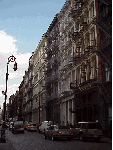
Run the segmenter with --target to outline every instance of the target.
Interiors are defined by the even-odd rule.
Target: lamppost
[[[6,91],[4,91],[6,92],[2,91],[2,94],[6,95],[5,96],[4,109],[3,121],[5,122],[5,119],[6,107],[7,93],[7,87],[8,75],[9,75],[8,72],[8,66],[9,62],[15,62],[14,66],[13,70],[14,69],[15,72],[17,70],[17,66],[16,59],[13,55],[8,58],[7,67],[6,80]],[[5,125],[4,123],[4,125],[3,128]]]

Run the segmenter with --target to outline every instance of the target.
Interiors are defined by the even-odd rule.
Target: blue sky
[[[12,36],[17,40],[16,44],[18,48],[18,52],[30,52],[34,51],[40,40],[44,32],[45,33],[46,32],[56,13],[60,12],[60,11],[66,0],[0,0],[0,30],[3,30],[8,33],[7,34]]]
[[[5,84],[8,58],[13,55],[16,57],[16,61],[18,66],[18,70],[16,71],[13,70],[14,64],[14,62],[10,62],[8,66],[9,68],[8,72],[9,74],[8,78],[7,103],[10,96],[10,95],[15,94],[16,90],[20,90],[18,88],[22,81],[25,74],[25,70],[28,70],[28,63],[32,52],[34,52],[42,36],[47,30],[53,19],[57,12],[58,13],[59,13],[63,6],[65,2],[65,0],[0,0],[0,103],[1,107],[3,106],[4,98],[5,98],[3,94],[2,95],[2,91],[5,91],[6,86]]]

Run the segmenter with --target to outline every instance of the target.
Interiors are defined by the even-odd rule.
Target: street
[[[76,139],[74,139],[70,141],[63,139],[65,140],[60,140],[54,141],[47,139],[45,140],[43,136],[43,134],[39,134],[38,132],[30,132],[26,131],[23,133],[16,134],[12,134],[12,132],[8,130],[6,130],[6,139],[12,149],[10,150],[110,150],[112,149],[112,145],[113,144],[101,141],[99,142],[101,143],[93,142],[95,141],[82,142]]]

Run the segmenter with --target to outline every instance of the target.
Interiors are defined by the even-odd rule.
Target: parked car
[[[29,123],[26,121],[24,123],[24,130],[27,130],[27,127]]]
[[[50,125],[54,124],[53,123],[53,121],[43,121],[39,126],[38,130],[40,134],[41,132],[44,133],[47,128],[51,126]]]
[[[29,123],[26,128],[27,128],[27,131],[37,131],[37,127],[35,123]]]
[[[54,141],[55,139],[59,139],[66,138],[69,140],[73,139],[73,133],[71,129],[67,126],[57,125],[52,125],[46,129],[44,135],[44,139],[50,138],[51,139]]]
[[[13,121],[12,129],[12,133],[21,133],[19,132],[24,133],[24,130],[23,121],[15,121],[14,123]]]
[[[9,125],[9,130],[12,130],[13,122],[10,122]]]
[[[96,122],[78,122],[78,123],[75,127],[75,129],[72,129],[74,136],[74,137],[78,137],[79,139],[79,140],[83,141],[87,139],[93,139],[99,142],[101,138],[103,135],[103,133],[102,128],[100,124]]]

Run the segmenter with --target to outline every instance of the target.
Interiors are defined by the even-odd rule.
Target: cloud
[[[0,33],[0,52],[3,53],[16,53],[17,52],[17,48],[15,42],[17,42],[17,41],[13,36],[9,35],[7,35],[7,33],[5,31],[1,30]]]
[[[9,62],[8,67],[8,71],[9,75],[8,78],[8,82],[7,99],[7,103],[10,96],[10,95],[15,94],[16,90],[20,90],[18,88],[20,84],[23,79],[23,75],[25,74],[25,70],[29,69],[28,68],[29,63],[29,59],[31,55],[31,53],[18,53],[18,49],[16,45],[17,39],[16,40],[13,36],[6,34],[8,33],[3,30],[1,30],[0,33],[0,104],[2,107],[4,100],[5,95],[2,95],[2,91],[5,91],[6,82],[6,78],[7,66],[8,58],[13,55],[16,59],[17,65],[17,71],[15,71],[13,70],[14,66],[14,62]]]

